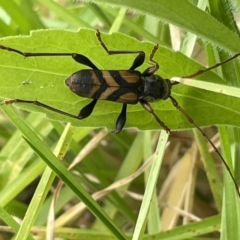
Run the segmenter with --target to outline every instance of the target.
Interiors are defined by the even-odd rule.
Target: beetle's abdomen
[[[142,85],[141,74],[140,72],[131,70],[119,70],[121,71],[113,70],[102,70],[81,70],[76,72],[66,79],[65,83],[69,87],[71,91],[80,96],[88,98],[106,100],[119,102],[121,103],[134,104],[138,102],[138,99],[141,94],[140,89]]]

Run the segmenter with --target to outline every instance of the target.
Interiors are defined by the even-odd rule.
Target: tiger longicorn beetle
[[[42,53],[22,52],[19,50],[0,45],[0,49],[17,53],[25,57],[62,56],[70,56],[77,62],[91,68],[77,71],[65,80],[65,84],[70,88],[70,90],[79,96],[93,99],[90,103],[81,109],[77,116],[50,106],[36,100],[31,100],[15,99],[5,100],[2,104],[24,103],[33,104],[64,115],[81,120],[90,116],[98,100],[107,100],[122,103],[122,109],[117,119],[115,132],[118,133],[122,130],[125,124],[126,120],[127,104],[136,104],[139,102],[145,110],[152,114],[161,127],[169,133],[170,133],[170,129],[165,125],[155,113],[149,102],[170,99],[172,103],[187,119],[191,123],[198,129],[211,145],[220,158],[227,169],[235,185],[237,192],[240,198],[238,186],[230,169],[221,154],[210,139],[196,123],[188,113],[182,108],[171,94],[171,89],[173,85],[179,84],[179,82],[172,82],[168,79],[164,79],[154,73],[159,69],[159,65],[153,58],[158,48],[158,44],[155,45],[149,57],[149,62],[152,66],[148,68],[142,73],[136,70],[135,69],[141,66],[145,60],[145,52],[133,50],[109,50],[102,40],[98,28],[96,31],[96,36],[101,45],[109,55],[126,54],[138,54],[129,70],[100,70],[93,64],[91,60],[82,54],[74,53]],[[199,71],[191,75],[182,77],[183,78],[192,78],[211,70],[239,56],[239,52],[232,57],[211,67]]]

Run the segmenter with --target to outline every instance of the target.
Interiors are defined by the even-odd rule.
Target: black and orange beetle
[[[143,107],[154,116],[158,123],[168,132],[170,132],[170,130],[158,117],[148,102],[156,101],[169,98],[171,93],[171,89],[172,83],[168,80],[164,80],[159,76],[154,74],[159,68],[158,63],[153,60],[154,55],[158,48],[158,45],[155,45],[150,56],[149,62],[153,66],[148,68],[142,73],[136,70],[135,69],[142,65],[145,60],[145,53],[142,51],[115,51],[109,50],[103,42],[99,31],[97,29],[96,34],[97,38],[102,46],[109,55],[120,54],[138,54],[129,70],[100,70],[84,55],[76,53],[32,53],[22,52],[18,50],[0,45],[0,49],[11,51],[19,54],[25,57],[54,56],[71,56],[77,62],[92,68],[75,72],[65,80],[65,84],[70,88],[70,90],[79,96],[93,99],[89,104],[82,108],[78,115],[74,115],[60,110],[44,104],[38,101],[33,101],[18,99],[6,100],[4,104],[10,104],[18,102],[25,103],[31,103],[46,108],[50,110],[73,118],[82,119],[86,118],[91,115],[98,100],[105,100],[118,102],[123,104],[121,112],[118,117],[116,123],[116,133],[120,132],[124,126],[126,121],[127,104],[135,104],[140,102]]]
[[[239,196],[238,186],[226,162],[218,150],[210,139],[194,121],[186,111],[180,107],[177,101],[171,95],[171,87],[179,82],[172,82],[168,79],[164,79],[154,73],[159,69],[159,65],[153,58],[158,48],[158,44],[155,45],[149,57],[149,62],[152,66],[148,68],[142,73],[136,70],[135,69],[141,66],[145,60],[145,52],[141,51],[123,50],[108,50],[108,49],[102,40],[100,32],[97,29],[96,34],[97,38],[101,45],[109,55],[124,54],[138,54],[134,60],[131,67],[127,70],[100,70],[84,55],[76,53],[38,53],[22,52],[16,49],[0,45],[0,49],[17,53],[25,57],[56,56],[71,56],[77,62],[92,68],[90,69],[80,70],[74,73],[65,80],[65,84],[70,88],[70,90],[79,96],[93,99],[90,103],[81,109],[78,115],[74,115],[64,111],[55,108],[35,100],[29,100],[15,99],[5,100],[3,104],[24,103],[33,104],[64,115],[81,120],[91,115],[98,100],[107,100],[122,103],[122,109],[116,121],[116,133],[119,133],[124,127],[126,120],[127,104],[137,104],[138,102],[142,105],[144,109],[151,113],[163,129],[170,133],[170,129],[165,125],[155,113],[149,102],[170,99],[175,107],[184,114],[188,121],[194,125],[203,135],[213,147],[226,167],[233,180]],[[185,77],[186,78],[193,78],[205,72],[213,69],[239,56],[239,53],[224,61],[206,69]]]
[[[129,70],[100,70],[93,64],[91,60],[82,54],[74,53],[40,53],[22,52],[16,49],[0,45],[0,49],[14,52],[25,57],[56,56],[71,56],[77,62],[91,68],[91,69],[80,70],[74,73],[65,80],[65,84],[70,88],[70,90],[79,96],[93,99],[90,103],[81,109],[78,115],[74,115],[60,110],[35,100],[29,100],[15,99],[5,100],[3,104],[8,104],[17,103],[17,102],[34,104],[47,109],[72,118],[81,119],[89,117],[93,111],[98,100],[105,100],[118,102],[123,104],[121,112],[118,117],[116,123],[116,133],[119,133],[124,127],[126,120],[127,104],[137,104],[138,102],[142,105],[144,109],[151,113],[162,128],[169,132],[170,130],[160,119],[155,113],[149,102],[164,100],[170,98],[174,106],[184,114],[191,123],[203,133],[199,127],[187,113],[181,108],[177,102],[171,95],[171,87],[179,82],[172,82],[168,79],[164,79],[154,73],[160,68],[157,62],[153,60],[155,54],[158,48],[158,44],[155,45],[149,57],[149,62],[152,66],[148,68],[142,73],[136,70],[135,69],[142,65],[145,60],[145,52],[141,51],[123,50],[108,50],[108,49],[102,40],[99,30],[96,30],[96,36],[101,45],[109,55],[124,54],[138,54]],[[240,53],[223,62],[206,69],[185,77],[186,78],[192,78],[221,65],[237,57]]]

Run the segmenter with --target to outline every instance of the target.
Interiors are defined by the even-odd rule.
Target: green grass
[[[79,121],[27,104],[16,104],[12,106],[1,105],[2,113],[0,119],[0,162],[1,166],[0,183],[1,192],[0,197],[0,233],[7,239],[32,239],[36,234],[41,239],[59,237],[65,239],[218,239],[240,239],[239,218],[240,214],[239,201],[233,182],[203,138],[195,128],[193,132],[184,130],[194,128],[180,112],[172,106],[170,99],[151,104],[157,114],[173,131],[169,138],[165,132],[158,133],[160,128],[151,115],[142,108],[140,104],[129,106],[126,127],[119,136],[102,129],[113,130],[122,105],[115,103],[100,101],[89,118]],[[196,6],[196,2],[159,0],[139,1],[112,0],[106,1],[88,1],[84,4],[72,1],[63,1],[61,4],[50,0],[26,1],[0,1],[2,17],[0,21],[0,44],[27,52],[77,52],[88,57],[101,69],[128,69],[136,56],[132,55],[118,56],[108,56],[97,40],[94,29],[98,28],[102,33],[103,40],[109,49],[142,50],[146,52],[146,60],[139,70],[143,71],[150,66],[147,59],[154,45],[159,42],[160,46],[154,58],[161,65],[158,74],[165,78],[188,76],[208,65],[225,60],[232,54],[240,52],[239,35],[231,10],[233,6],[219,0],[216,6],[214,1],[205,2]],[[173,87],[172,94],[182,108],[186,110],[200,127],[218,125],[220,135],[214,143],[220,148],[238,183],[240,179],[239,168],[239,147],[240,103],[238,91],[239,83],[239,62],[235,60],[225,65],[197,77],[197,81],[187,80],[183,83]],[[14,98],[36,100],[76,115],[90,101],[74,94],[65,86],[64,80],[74,72],[87,67],[73,61],[71,57],[53,57],[25,58],[12,52],[0,50],[0,99]],[[207,136],[214,136],[217,131],[215,127],[206,128]],[[181,30],[169,28],[169,23],[179,26]],[[235,2],[234,10],[238,11],[239,7]],[[13,216],[18,218],[22,221],[20,225]],[[63,181],[64,185],[59,184],[59,178]]]

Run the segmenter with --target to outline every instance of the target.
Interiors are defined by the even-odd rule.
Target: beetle
[[[103,42],[99,30],[96,30],[96,36],[102,46],[109,55],[122,54],[138,54],[134,60],[132,66],[127,70],[100,70],[93,64],[91,60],[82,54],[74,53],[34,53],[22,52],[16,49],[0,45],[0,49],[14,52],[26,57],[53,56],[71,56],[77,62],[91,68],[78,71],[74,73],[64,81],[68,88],[73,92],[79,96],[93,99],[90,103],[81,109],[78,115],[74,115],[60,110],[44,104],[38,101],[33,101],[18,99],[10,100],[6,100],[4,104],[10,104],[18,102],[25,103],[31,103],[46,108],[50,110],[73,118],[82,119],[89,117],[93,111],[98,100],[107,100],[122,103],[122,109],[117,119],[115,132],[118,133],[123,129],[126,121],[127,104],[135,104],[139,102],[147,111],[151,113],[160,125],[168,132],[171,130],[161,121],[152,108],[149,103],[150,102],[168,98],[170,96],[172,83],[168,80],[163,80],[160,76],[153,74],[160,68],[157,62],[153,60],[154,55],[158,48],[158,44],[155,45],[150,56],[149,62],[152,66],[148,68],[142,73],[136,70],[135,69],[142,65],[145,60],[145,52],[141,51],[127,51],[109,50]]]
[[[120,133],[126,123],[127,109],[127,105],[140,103],[145,110],[152,114],[161,127],[169,133],[171,130],[160,119],[155,113],[154,110],[149,103],[151,102],[170,99],[172,103],[178,110],[184,114],[188,121],[198,129],[211,145],[219,156],[230,174],[239,195],[238,186],[226,162],[211,140],[195,122],[191,116],[180,106],[175,98],[171,94],[172,86],[179,84],[179,82],[172,82],[168,79],[164,79],[160,76],[155,74],[159,68],[159,64],[153,59],[155,54],[158,49],[158,44],[155,44],[149,57],[149,63],[152,65],[142,72],[135,69],[139,67],[145,62],[145,52],[140,50],[139,51],[131,50],[109,50],[102,40],[100,32],[97,28],[96,33],[97,39],[108,55],[127,54],[137,54],[137,56],[134,60],[131,67],[127,70],[101,70],[96,67],[90,59],[83,55],[78,53],[42,53],[22,52],[16,49],[0,45],[0,49],[17,53],[25,57],[58,56],[70,56],[77,62],[91,68],[80,70],[74,73],[65,80],[65,83],[71,91],[81,97],[93,99],[91,102],[81,109],[77,116],[50,106],[36,100],[10,99],[3,102],[5,104],[22,103],[33,104],[72,118],[81,119],[89,117],[93,111],[98,100],[106,100],[121,103],[122,105],[122,109],[116,121],[116,133]],[[181,78],[192,78],[211,70],[239,56],[240,53],[238,53],[226,60],[213,66],[197,72],[191,75],[183,77]]]
[[[137,56],[134,60],[131,67],[127,70],[101,70],[97,68],[90,59],[83,55],[78,53],[40,53],[22,52],[16,49],[0,45],[0,49],[17,53],[25,57],[58,56],[70,56],[77,62],[91,68],[80,70],[74,73],[65,80],[65,83],[71,91],[81,97],[93,99],[90,103],[81,109],[78,115],[74,115],[69,113],[52,107],[36,100],[11,99],[3,101],[5,104],[20,103],[25,103],[34,104],[47,109],[72,118],[81,119],[85,119],[91,115],[98,100],[107,100],[122,103],[122,109],[117,119],[115,132],[118,133],[122,130],[126,122],[127,104],[137,104],[138,102],[142,105],[144,109],[151,113],[163,129],[170,133],[170,129],[160,119],[155,113],[154,110],[149,103],[156,101],[170,99],[175,107],[182,112],[195,127],[200,128],[193,120],[179,105],[171,94],[172,86],[177,84],[180,82],[172,82],[168,79],[164,79],[155,73],[159,69],[159,65],[153,58],[158,48],[158,44],[154,45],[148,61],[152,66],[148,68],[142,73],[135,69],[139,67],[145,62],[145,51],[119,50],[109,50],[102,40],[100,32],[97,28],[96,32],[96,36],[100,44],[109,55],[124,54],[137,54]],[[223,62],[188,76],[182,78],[192,78],[211,70],[237,57],[240,53]]]

